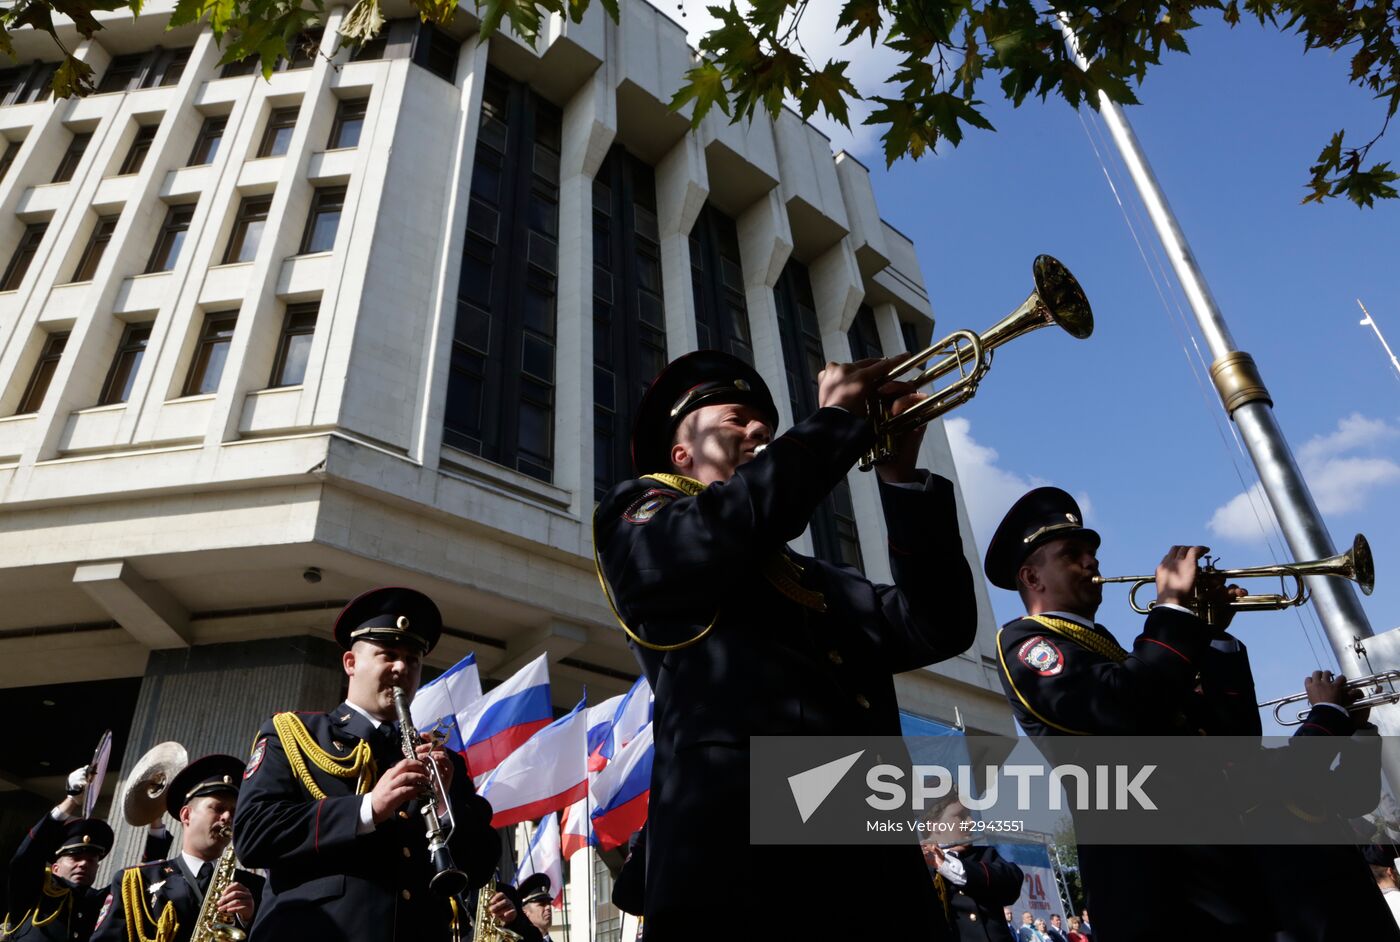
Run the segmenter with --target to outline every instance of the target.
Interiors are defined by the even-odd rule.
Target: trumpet
[[[1344,689],[1364,692],[1361,697],[1347,706],[1348,710],[1353,712],[1368,709],[1375,706],[1400,702],[1400,690],[1395,686],[1400,680],[1400,670],[1388,670],[1364,676],[1346,683]],[[1273,707],[1276,721],[1282,726],[1300,725],[1309,711],[1299,711],[1295,720],[1285,720],[1280,713],[1285,706],[1307,700],[1306,691],[1292,695],[1258,703],[1259,708]]]
[[[1213,575],[1227,581],[1247,578],[1270,577],[1294,580],[1293,592],[1249,595],[1232,600],[1228,607],[1240,611],[1273,611],[1304,604],[1310,597],[1303,578],[1314,576],[1327,576],[1344,578],[1355,583],[1364,595],[1370,595],[1374,587],[1374,563],[1368,543],[1363,534],[1356,534],[1351,549],[1346,552],[1319,560],[1234,569],[1218,569],[1209,560],[1200,569],[1201,575]],[[1133,583],[1129,596],[1129,605],[1138,614],[1147,614],[1156,604],[1155,600],[1144,606],[1138,603],[1135,595],[1144,585],[1155,584],[1155,575],[1145,576],[1093,577],[1096,584]],[[1201,584],[1198,577],[1195,597],[1189,607],[1209,624],[1213,624],[1213,613],[1203,598]]]
[[[444,898],[450,898],[464,891],[468,883],[467,875],[457,868],[447,845],[455,828],[455,820],[447,790],[435,763],[430,759],[426,763],[430,781],[423,794],[420,811],[428,837],[428,848],[433,874],[429,881],[430,890]],[[417,759],[417,746],[422,740],[413,723],[409,712],[406,693],[401,687],[393,687],[393,695],[397,717],[400,726],[402,752],[407,759]],[[442,810],[438,809],[440,795]]]
[[[919,353],[907,355],[891,369],[883,382],[891,382],[918,366],[921,371],[909,382],[919,388],[956,371],[959,378],[895,417],[885,405],[873,411],[876,443],[859,463],[863,472],[894,457],[898,437],[970,400],[991,365],[993,349],[1027,333],[1054,324],[1078,340],[1088,338],[1094,329],[1090,303],[1076,279],[1062,263],[1050,255],[1039,255],[1033,262],[1034,290],[1018,308],[980,335],[968,329],[956,330]]]

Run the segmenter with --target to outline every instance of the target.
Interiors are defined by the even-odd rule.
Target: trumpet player
[[[989,542],[984,566],[987,579],[997,587],[1018,592],[1027,614],[1000,629],[997,642],[1003,688],[1020,726],[1032,737],[1071,735],[1257,735],[1261,728],[1245,646],[1224,631],[1231,619],[1230,600],[1245,593],[1236,586],[1208,585],[1197,594],[1198,564],[1207,547],[1172,546],[1156,570],[1157,601],[1130,650],[1123,648],[1107,629],[1093,621],[1102,598],[1098,564],[1099,533],[1084,526],[1078,502],[1060,488],[1032,489],[1012,506]],[[1160,930],[1141,918],[1142,913],[1172,911],[1207,937],[1254,939],[1260,915],[1252,893],[1233,891],[1246,867],[1243,854],[1232,848],[1080,846],[1080,860],[1098,934],[1109,940],[1157,939]],[[1210,606],[1213,625],[1192,612],[1192,604]]]
[[[434,873],[423,816],[412,809],[433,786],[428,764],[434,765],[456,822],[447,849],[471,886],[483,886],[498,863],[501,847],[488,802],[476,795],[462,758],[423,738],[413,758],[406,757],[403,736],[396,718],[395,688],[409,701],[420,685],[422,657],[435,646],[442,630],[440,611],[427,596],[409,588],[387,587],[368,591],[349,603],[337,618],[334,631],[348,683],[346,700],[329,713],[279,713],[258,731],[246,771],[243,792],[235,818],[236,847],[243,862],[266,869],[273,899],[254,927],[252,941],[335,939],[341,942],[434,942],[448,939],[460,914],[449,898],[429,890]],[[498,893],[489,908],[505,924],[515,919],[514,906]]]
[[[217,890],[212,909],[221,915],[223,924],[244,934],[252,924],[264,881],[257,875],[239,869],[220,887],[213,884],[215,872],[232,836],[230,830],[245,764],[231,755],[209,755],[191,762],[171,780],[166,792],[166,810],[182,824],[180,853],[170,859],[143,864],[121,871],[114,879],[98,917],[93,942],[125,942],[132,937],[159,942],[188,942],[194,937],[209,891]]]
[[[595,516],[595,539],[607,588],[655,693],[655,751],[647,832],[644,914],[647,939],[721,938],[734,930],[732,915],[714,901],[731,897],[735,886],[762,886],[783,870],[800,866],[808,893],[825,901],[824,930],[828,935],[945,937],[941,909],[917,847],[766,847],[749,845],[749,736],[900,734],[893,675],[955,656],[975,640],[976,608],[970,569],[964,557],[952,482],[916,467],[923,426],[899,435],[891,462],[877,466],[896,585],[874,585],[853,568],[801,555],[787,547],[875,440],[869,403],[881,399],[897,414],[922,398],[905,384],[888,382],[893,360],[827,364],[818,378],[817,411],[780,435],[772,394],[754,367],[726,353],[706,349],[675,360],[655,379],[641,401],[631,441],[636,478],[614,486],[602,500]],[[852,882],[880,887],[904,903],[897,918],[884,906],[865,907],[850,899]]]

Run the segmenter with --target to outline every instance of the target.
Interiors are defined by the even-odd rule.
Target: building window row
[[[188,396],[216,393],[229,355],[238,315],[236,311],[205,313],[181,395]],[[303,384],[320,305],[314,302],[286,306],[268,386],[274,388]],[[98,399],[98,405],[115,405],[129,401],[152,334],[152,323],[125,325]],[[20,400],[17,415],[37,413],[41,407],[66,348],[70,333],[62,332],[48,335]]]
[[[147,88],[177,85],[190,58],[192,47],[165,49],[158,47],[146,52],[113,56],[96,89],[96,93],[123,92]]]

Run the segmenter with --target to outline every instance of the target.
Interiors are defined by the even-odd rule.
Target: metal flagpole
[[[1315,560],[1335,555],[1333,542],[1273,412],[1271,398],[1252,356],[1238,349],[1177,220],[1167,202],[1132,129],[1119,107],[1100,91],[1098,98],[1103,117],[1142,199],[1159,238],[1186,295],[1213,360],[1209,373],[1224,407],[1237,426],[1293,556],[1296,560]],[[1343,579],[1318,576],[1306,579],[1315,609],[1343,673],[1354,679],[1393,665],[1376,663],[1396,653],[1391,637],[1381,644],[1369,644],[1374,632],[1351,584]],[[1375,723],[1386,736],[1400,735],[1400,719],[1393,706],[1372,710]],[[1383,766],[1393,791],[1400,795],[1400,754],[1389,748],[1383,750]],[[1058,14],[1066,45],[1082,70],[1089,68],[1065,13]]]
[[[1359,322],[1361,326],[1370,326],[1384,349],[1397,373],[1400,377],[1400,360],[1391,349],[1375,321],[1359,298],[1357,302],[1365,317]]]

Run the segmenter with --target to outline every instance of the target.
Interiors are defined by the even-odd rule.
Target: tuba
[[[211,877],[209,886],[198,915],[190,942],[243,942],[248,935],[235,924],[234,917],[217,909],[218,901],[224,891],[234,880],[237,862],[233,845],[231,827],[223,827],[223,832],[230,842],[219,858]]]

